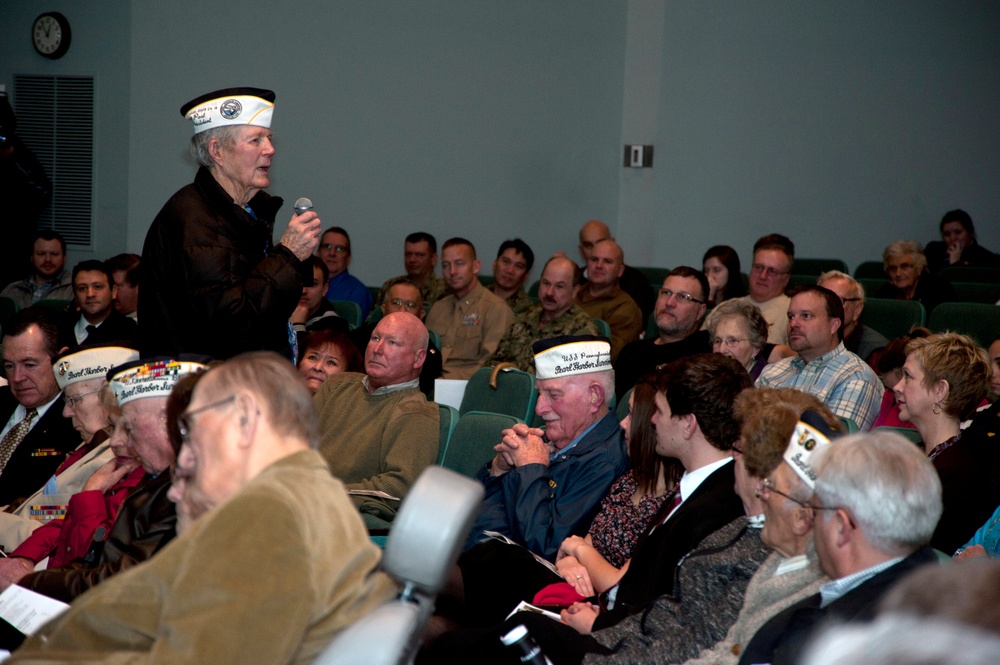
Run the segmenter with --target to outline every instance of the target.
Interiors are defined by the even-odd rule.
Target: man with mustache
[[[493,365],[503,362],[513,362],[520,370],[535,373],[535,366],[532,345],[536,340],[567,335],[598,334],[593,319],[574,302],[581,287],[582,271],[574,262],[563,256],[553,256],[544,266],[539,285],[539,302],[518,314],[515,321],[499,343],[497,350],[486,365]]]

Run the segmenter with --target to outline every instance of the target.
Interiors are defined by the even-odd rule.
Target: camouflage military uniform
[[[502,362],[514,362],[520,370],[535,373],[532,345],[537,340],[564,335],[597,334],[598,332],[592,318],[576,304],[554,321],[539,329],[539,321],[543,306],[539,304],[534,304],[517,315],[515,321],[500,342],[496,352],[486,364],[490,366]]]
[[[513,295],[505,299],[505,303],[511,308],[516,317],[519,316],[536,303],[525,291],[522,286]],[[495,286],[489,289],[495,293]]]
[[[432,272],[427,278],[420,290],[426,307],[428,308],[436,302],[446,291],[446,286],[442,278]],[[387,280],[382,284],[376,301],[376,305],[382,304],[390,287],[397,282],[409,280],[408,275],[402,275]]]

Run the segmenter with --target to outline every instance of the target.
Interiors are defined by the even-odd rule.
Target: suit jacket
[[[73,427],[71,421],[62,416],[64,401],[60,395],[13,452],[0,477],[0,506],[29,496],[46,483],[69,453],[82,444],[81,436]],[[12,414],[18,405],[9,387],[5,386],[0,389],[0,430]]]
[[[824,608],[820,608],[821,597],[819,593],[808,597],[783,611],[762,626],[747,646],[740,660],[740,665],[757,663],[788,664],[798,662],[798,657],[817,627],[827,619],[841,623],[870,621],[874,619],[877,607],[885,593],[899,580],[918,567],[939,561],[931,547],[923,547],[893,566],[864,582]]]
[[[138,327],[135,321],[112,308],[107,318],[98,326],[97,330],[89,334],[81,344],[76,343],[75,335],[71,335],[73,343],[70,350],[76,350],[83,346],[87,347],[117,343],[130,348],[138,348]],[[79,320],[74,317],[73,326]]]
[[[684,556],[696,547],[706,537],[744,514],[744,506],[734,490],[734,464],[730,462],[713,472],[678,508],[669,520],[641,536],[634,550],[629,568],[619,583],[614,609],[600,614],[595,621],[594,630],[612,626],[631,614],[641,611],[657,597],[673,593],[677,566]],[[669,502],[664,502],[664,507],[650,524],[658,524],[670,509]]]

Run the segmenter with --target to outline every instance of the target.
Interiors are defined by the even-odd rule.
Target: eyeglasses
[[[322,244],[318,247],[321,249],[324,249],[328,251],[332,251],[338,254],[341,254],[349,252],[349,248],[343,245],[326,244]]]
[[[676,296],[677,299],[683,302],[688,303],[694,302],[700,304],[705,304],[705,302],[694,297],[690,294],[685,292],[675,292],[669,289],[660,289],[659,295],[667,300],[669,300],[671,296]]]
[[[779,275],[789,274],[790,271],[786,270],[784,271],[775,269],[769,266],[757,263],[751,265],[751,271],[762,275],[768,278]]]
[[[193,410],[184,411],[177,419],[177,425],[182,441],[186,442],[189,440],[193,424],[193,416],[208,410],[226,405],[235,401],[237,396],[233,395],[229,397],[203,406]]]
[[[728,348],[732,348],[739,344],[748,340],[748,338],[739,338],[728,336],[730,337],[720,338],[717,337],[712,340],[713,347],[722,345]]]
[[[772,481],[769,479],[764,479],[755,494],[757,498],[767,499],[766,494],[774,493],[789,500],[803,508],[814,508],[807,502],[799,500],[775,488]]]
[[[417,301],[411,300],[403,300],[399,298],[392,298],[390,301],[391,304],[396,307],[404,307],[409,310],[416,309],[418,305]]]
[[[849,302],[858,302],[862,301],[862,298],[858,297],[852,297],[848,298],[840,298],[843,304],[845,304],[845,305]]]
[[[97,389],[97,390],[86,392],[76,396],[69,396],[64,393],[64,402],[72,408],[74,408],[83,402],[83,398],[100,392],[101,389]]]
[[[853,517],[847,508],[836,506],[820,506],[809,504],[808,507],[814,511],[838,511],[843,510],[846,517],[851,528],[857,528]]]
[[[886,272],[890,274],[901,271],[908,271],[912,270],[915,266],[911,263],[904,263],[897,265],[889,265],[885,267]]]

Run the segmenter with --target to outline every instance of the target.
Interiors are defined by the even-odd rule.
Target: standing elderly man
[[[109,382],[123,414],[116,424],[115,437],[121,431],[127,438],[127,446],[147,474],[127,495],[105,540],[103,534],[95,534],[95,542],[87,556],[66,565],[29,574],[17,583],[66,603],[110,577],[148,559],[175,536],[176,513],[167,495],[170,485],[170,469],[177,456],[168,436],[165,418],[166,401],[175,383],[185,375],[206,370],[206,366],[198,362],[167,360],[145,362],[141,360],[118,367],[109,372]]]
[[[790,300],[784,292],[788,285],[794,260],[794,245],[790,239],[780,234],[769,234],[758,239],[753,248],[753,259],[749,279],[749,294],[743,298],[758,307],[768,324],[769,330],[767,341],[774,344],[787,344],[786,314]]]
[[[395,516],[399,503],[423,469],[436,461],[439,444],[439,415],[437,406],[426,399],[419,389],[419,376],[427,354],[428,332],[417,317],[407,312],[394,312],[384,317],[375,328],[365,352],[365,374],[351,373],[336,374],[327,379],[313,399],[320,416],[320,451],[334,474],[350,490],[385,493],[394,498],[359,494],[352,497],[362,513],[390,521]]]
[[[290,357],[296,341],[289,319],[300,298],[302,287],[312,279],[312,268],[308,261],[318,243],[321,222],[312,210],[293,216],[278,245],[271,245],[275,217],[283,201],[262,191],[270,184],[269,174],[274,154],[270,126],[275,96],[272,91],[253,88],[229,88],[202,95],[181,107],[181,114],[195,124],[191,151],[200,165],[194,183],[181,189],[164,205],[147,232],[142,257],[145,283],[139,295],[141,353],[145,357],[196,352],[223,359],[248,350],[273,350]]]
[[[865,360],[872,368],[876,367],[880,352],[888,343],[888,339],[877,331],[863,324],[859,320],[865,305],[865,294],[864,287],[852,277],[840,271],[832,270],[821,274],[816,283],[834,292],[842,300],[845,316],[843,338],[846,349]]]
[[[147,658],[164,662],[259,663],[310,663],[338,632],[393,596],[397,588],[378,568],[379,554],[344,492],[315,448],[318,443],[316,414],[309,394],[289,363],[273,353],[244,354],[212,370],[196,385],[188,408],[177,421],[184,443],[182,455],[190,461],[183,496],[206,511],[151,561],[110,581],[84,597],[26,642],[11,662],[117,661],[132,658]]]
[[[536,340],[567,335],[596,335],[598,331],[591,317],[574,302],[582,281],[582,272],[574,262],[562,256],[554,256],[544,266],[539,285],[539,294],[540,303],[532,305],[517,314],[514,322],[499,344],[496,351],[487,364],[493,365],[503,362],[515,363],[520,370],[535,373],[534,354],[531,347]]]
[[[624,348],[615,363],[617,395],[622,396],[633,387],[639,378],[653,371],[658,367],[688,355],[712,352],[708,332],[700,329],[706,310],[709,287],[707,278],[703,272],[688,266],[679,266],[671,271],[665,279],[657,297],[654,310],[656,324],[659,332],[657,337],[633,341]]]
[[[797,662],[804,645],[823,621],[860,622],[873,620],[880,599],[891,586],[912,570],[938,560],[932,549],[927,546],[942,512],[940,479],[924,453],[896,433],[879,432],[848,436],[810,456],[804,445],[798,454],[816,471],[815,489],[808,506],[815,514],[813,543],[821,570],[832,580],[821,587],[819,592],[789,607],[762,626],[741,655],[741,664],[764,663],[784,664]]]
[[[546,424],[545,431],[520,424],[503,431],[501,442],[494,447],[498,455],[475,476],[487,488],[482,506],[473,525],[467,548],[483,539],[483,530],[497,531],[547,559],[553,560],[563,540],[570,535],[584,535],[613,481],[628,469],[628,463],[623,432],[614,413],[609,408],[614,383],[609,344],[604,338],[583,335],[554,338],[534,342],[538,396],[535,412]]]
[[[857,356],[846,350],[842,341],[844,312],[840,298],[830,290],[817,285],[801,285],[793,288],[787,315],[788,344],[798,354],[765,367],[756,383],[758,387],[793,388],[814,395],[823,402],[837,415],[851,419],[862,430],[870,429],[878,413],[884,387],[872,369]]]

